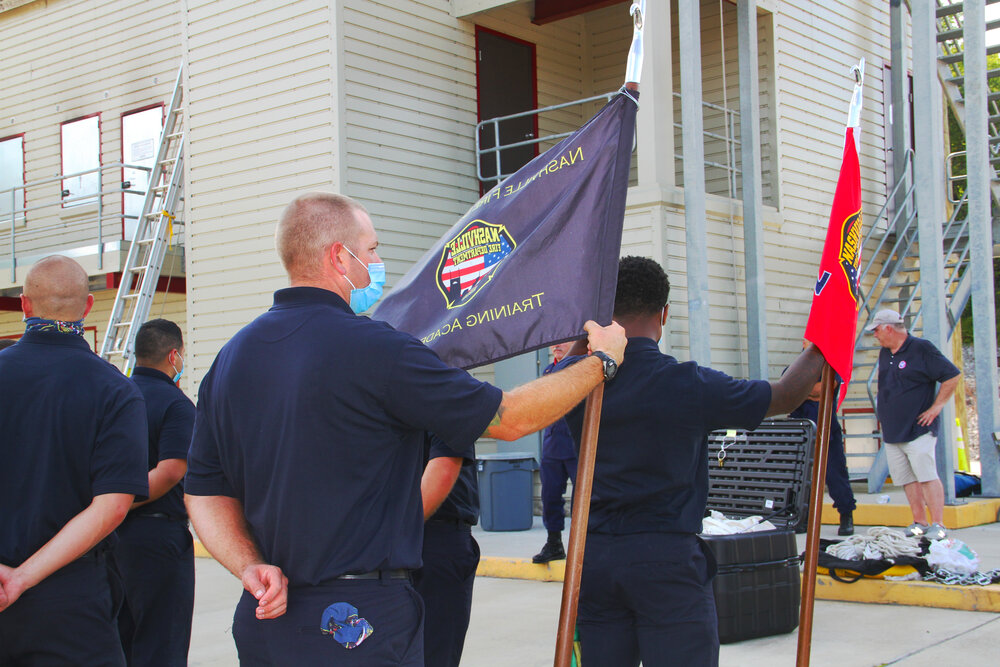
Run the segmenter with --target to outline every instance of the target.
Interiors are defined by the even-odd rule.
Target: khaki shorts
[[[937,480],[938,476],[936,465],[935,450],[937,438],[929,432],[911,441],[899,444],[885,443],[888,466],[894,485],[901,486],[914,482],[927,482]]]

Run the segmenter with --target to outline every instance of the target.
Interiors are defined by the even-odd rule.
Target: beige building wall
[[[0,109],[0,137],[24,133],[26,182],[47,179],[61,172],[60,126],[63,122],[100,113],[101,162],[121,162],[121,113],[169,100],[182,50],[180,14],[177,0],[147,0],[142,3],[142,20],[135,20],[136,3],[119,0],[98,3],[81,0],[62,0],[50,2],[31,2],[0,13],[0,43],[2,50]],[[88,204],[66,208],[59,206],[61,183],[57,181],[28,193],[28,207],[51,201],[56,205],[28,213],[26,224],[17,228],[17,253],[42,256],[60,248],[97,244],[97,204]],[[106,219],[102,227],[106,242],[122,238],[121,220]],[[109,211],[121,212],[121,195],[109,193],[102,202]],[[0,259],[9,260],[10,234],[0,234]],[[122,181],[119,169],[104,172],[109,189]],[[0,288],[10,286],[9,269],[0,279]]]
[[[337,134],[337,88],[334,83],[335,14],[328,1],[315,0],[281,3],[187,0],[183,4],[184,41],[187,67],[187,104],[190,147],[187,160],[188,267],[189,358],[195,383],[204,375],[218,351],[232,334],[271,304],[271,292],[287,284],[273,248],[273,231],[281,210],[296,194],[311,190],[333,190],[338,187],[337,154],[343,150]]]
[[[270,305],[272,291],[286,283],[273,249],[273,228],[280,211],[295,194],[312,189],[340,190],[361,200],[373,213],[392,285],[478,197],[474,152],[476,120],[475,25],[537,44],[538,105],[546,106],[618,89],[632,30],[625,3],[542,26],[531,24],[532,3],[518,2],[461,20],[450,15],[450,3],[433,0],[298,0],[281,4],[232,0],[154,0],[144,3],[144,21],[127,20],[136,7],[120,2],[87,3],[64,0],[32,3],[0,13],[0,39],[5,46],[0,122],[26,134],[28,179],[58,172],[58,122],[101,110],[104,160],[120,157],[120,111],[167,99],[176,65],[183,57],[189,145],[186,180],[188,357],[192,391],[230,335]],[[842,150],[842,132],[851,85],[846,69],[863,54],[868,60],[862,155],[865,214],[871,217],[883,203],[885,189],[881,66],[889,57],[888,7],[879,1],[832,3],[760,2],[758,36],[764,164],[768,339],[772,379],[793,358],[804,326]],[[713,365],[736,375],[746,374],[742,212],[738,202],[710,194],[707,204]],[[622,251],[661,259],[675,285],[665,347],[682,359],[687,357],[685,228],[682,190],[668,183],[631,189]],[[712,103],[738,105],[738,68],[734,10],[724,2],[721,31],[718,1],[702,1],[705,98]],[[568,109],[540,120],[542,134],[576,128],[596,107]],[[677,52],[670,67],[675,91],[680,89]],[[711,191],[721,194],[718,178],[708,175]]]

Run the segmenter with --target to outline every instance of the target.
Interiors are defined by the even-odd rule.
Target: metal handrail
[[[608,93],[484,120],[477,123],[475,130],[476,168],[477,179],[481,182],[501,181],[512,174],[502,172],[500,154],[505,150],[559,140],[572,135],[575,130],[536,137],[506,144],[500,144],[499,124],[505,121],[534,116],[571,107],[599,101],[609,102],[620,91],[613,91]],[[731,132],[729,137],[708,131],[703,131],[703,135],[707,138],[725,142],[730,160],[730,164],[723,164],[708,160],[703,161],[705,165],[726,170],[732,191],[736,192],[735,179],[741,172],[736,159],[736,152],[741,143],[735,136],[735,121],[740,115],[739,111],[708,102],[702,101],[702,107],[723,112],[726,116],[726,124]],[[496,175],[484,176],[482,171],[483,163],[482,156],[494,154]],[[481,144],[482,129],[492,126],[493,147],[483,148]],[[674,128],[682,129],[681,124],[674,122]],[[674,97],[680,99],[680,92],[673,92]],[[683,160],[683,156],[675,154],[675,159]]]
[[[511,174],[502,174],[500,155],[500,151],[523,146],[534,145],[549,141],[556,141],[571,135],[574,131],[553,134],[502,145],[500,143],[499,124],[504,121],[533,116],[539,116],[544,113],[603,100],[607,102],[620,92],[616,91],[572,101],[484,120],[477,123],[475,130],[476,164],[476,171],[477,179],[481,182],[502,180]],[[496,175],[486,177],[482,173],[482,156],[491,153],[495,154]],[[480,141],[481,131],[486,126],[492,126],[493,130],[494,146],[489,148],[483,148]]]
[[[887,196],[884,204],[863,237],[862,247],[866,248],[877,230],[882,232],[877,244],[869,253],[867,262],[860,273],[859,288],[863,297],[862,306],[867,313],[866,324],[873,311],[869,304],[872,294],[864,292],[861,286],[890,237],[889,231],[897,228],[901,214],[908,209],[912,210],[905,223],[895,236],[896,241],[889,253],[891,257],[897,253],[900,244],[909,231],[916,216],[916,209],[910,204],[915,189],[911,177],[913,166],[913,150],[908,148],[904,155],[905,166],[904,170]],[[910,183],[902,199],[903,204],[896,209],[890,222],[888,212],[906,182]],[[884,261],[879,274],[872,283],[873,287],[879,284],[888,269],[888,263]],[[882,218],[886,218],[886,229],[880,230],[878,223]]]
[[[736,119],[741,116],[739,111],[702,100],[702,107],[722,112],[729,131],[729,136],[721,135],[703,129],[703,137],[724,142],[727,148],[726,152],[729,162],[725,164],[703,159],[704,165],[727,171],[727,179],[729,183],[729,191],[735,196],[736,190],[736,176],[743,174],[736,157],[737,148],[742,146],[741,140],[737,138],[735,129]],[[674,122],[673,125],[675,129],[683,130],[682,122]],[[674,153],[675,160],[683,161],[683,154]],[[673,96],[677,99],[681,99],[681,92],[673,92]]]
[[[107,221],[136,219],[136,216],[125,215],[124,209],[109,214],[105,212],[104,199],[105,195],[128,194],[145,195],[147,191],[132,189],[130,182],[119,179],[106,179],[104,171],[130,169],[151,173],[151,167],[120,162],[103,164],[91,169],[62,174],[33,181],[0,190],[0,198],[10,196],[11,210],[3,214],[4,220],[9,219],[10,253],[11,282],[16,281],[17,255],[17,228],[19,224],[27,224],[30,212],[36,212],[46,208],[63,207],[67,204],[78,203],[83,204],[93,202],[97,206],[96,229],[98,252],[98,268],[103,270],[104,226]],[[30,202],[27,196],[29,191],[54,183],[61,183],[68,179],[83,176],[97,173],[97,189],[93,191],[78,193],[69,197],[61,187],[57,198],[47,198],[40,202]],[[117,182],[119,187],[105,188],[105,180],[109,182]],[[32,229],[21,234],[30,234]],[[3,238],[0,230],[0,241]]]
[[[966,297],[961,294],[961,288],[965,277],[970,249],[968,241],[968,218],[959,219],[960,212],[967,206],[967,196],[963,196],[954,208],[947,222],[943,224],[942,236],[946,243],[945,256],[957,255],[954,268],[945,283],[945,297],[948,301],[947,312],[952,332],[960,313],[956,315],[955,303],[964,301]],[[904,203],[894,215],[894,222],[901,211],[911,208],[913,212],[907,217],[906,222],[895,236],[895,241],[889,253],[890,260],[896,256],[896,260],[883,262],[879,274],[872,283],[873,287],[879,284],[891,266],[900,263],[916,239],[917,234],[912,232],[917,217],[915,209],[908,203],[913,194],[913,185],[908,188]],[[914,310],[910,310],[918,297],[920,287],[918,283],[910,291],[908,297],[898,310],[902,316],[910,316],[913,329],[921,317],[923,302]],[[893,285],[891,275],[888,283],[879,292],[874,304],[870,304],[874,290],[866,296],[863,305],[867,314],[865,321],[866,325],[882,303]],[[876,406],[876,394],[873,390],[877,374],[877,364],[874,364],[868,374],[865,385],[871,405]],[[863,275],[867,275],[869,268],[888,238],[886,233],[871,257]],[[863,328],[854,341],[856,348],[864,333]],[[901,178],[893,189],[894,195],[899,185],[907,179]],[[881,211],[876,221],[882,216]],[[871,229],[866,238],[870,237]]]
[[[53,182],[60,182],[67,179],[88,174],[115,168],[120,169],[132,169],[150,172],[152,168],[144,166],[119,162],[114,163],[106,163],[94,168],[78,172],[66,174],[61,174],[51,177],[34,181],[10,188],[0,190],[0,196],[13,190],[26,189]]]

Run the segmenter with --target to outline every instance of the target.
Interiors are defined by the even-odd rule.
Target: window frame
[[[27,180],[26,147],[25,132],[21,133],[0,137],[0,143],[18,138],[21,140],[22,174],[22,209],[27,209],[27,203],[26,190]],[[15,225],[22,225],[26,224],[27,218],[26,210],[21,213],[21,218],[15,217]],[[9,215],[0,216],[0,225],[9,219]]]
[[[120,162],[126,165],[125,154],[124,129],[125,117],[154,109],[158,107],[161,109],[160,130],[161,137],[165,123],[166,113],[166,104],[161,101],[125,111],[120,114],[119,119],[119,126]],[[129,240],[125,238],[126,219],[125,196],[127,196],[122,187],[121,200],[121,231],[123,240]],[[120,171],[120,180],[123,184],[125,180],[124,166]],[[156,155],[155,151],[158,147],[154,142],[154,164]]]
[[[103,163],[103,151],[102,132],[103,132],[101,112],[96,112],[89,114],[76,117],[60,122],[60,128],[59,132],[60,138],[59,144],[60,148],[60,174],[65,176],[64,165],[64,160],[65,156],[63,136],[63,126],[95,117],[97,117],[98,159],[98,169]],[[60,179],[60,190],[61,208],[65,209],[94,204],[100,195],[93,201],[84,200],[74,203],[66,204],[65,198],[61,193],[68,189],[65,186],[65,179]]]

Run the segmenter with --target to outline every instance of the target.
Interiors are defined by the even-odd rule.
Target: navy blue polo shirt
[[[463,457],[464,461],[454,485],[451,491],[431,518],[452,521],[458,521],[474,526],[478,521],[480,510],[480,506],[474,458],[467,458],[463,454],[455,452],[432,434],[427,434],[425,441],[425,463],[435,458],[442,457]]]
[[[655,341],[645,337],[629,337],[623,362],[615,378],[605,385],[592,493],[589,533],[629,534],[645,532],[701,533],[708,495],[708,433],[722,427],[753,429],[763,420],[771,400],[771,388],[767,381],[737,380],[721,372],[689,362],[680,363],[674,358],[660,352]],[[579,448],[584,408],[582,402],[566,418]],[[559,364],[574,363],[581,356]]]
[[[17,344],[0,353],[0,536],[0,563],[16,568],[64,527],[67,522],[89,506],[95,496],[111,493],[134,494],[140,501],[148,494],[147,459],[147,432],[144,401],[137,388],[117,369],[96,355],[81,336],[58,332],[27,332]]]
[[[577,458],[572,435],[565,419],[559,419],[544,430],[542,442],[542,457],[547,459],[564,460]],[[552,362],[543,370],[543,375],[552,372],[556,365]]]
[[[806,400],[797,408],[789,414],[789,418],[806,419],[811,420],[814,424],[818,424],[818,402],[813,400]],[[843,432],[839,421],[835,414],[831,420],[829,443],[829,448],[836,448],[843,449]],[[836,389],[833,396],[837,396]]]
[[[878,372],[877,413],[885,442],[897,444],[907,443],[928,432],[937,434],[939,416],[928,427],[917,424],[917,417],[931,407],[937,394],[937,383],[946,381],[958,375],[960,371],[930,342],[909,334],[895,355],[887,347],[880,350]]]
[[[413,337],[367,317],[355,315],[337,294],[320,288],[296,287],[276,291],[272,308],[241,330],[224,346],[200,386],[194,435],[189,453],[185,492],[196,495],[224,495],[240,499],[252,533],[266,561],[281,567],[292,585],[312,585],[346,574],[398,568],[417,569],[421,564],[423,517],[420,484],[424,452],[424,431],[432,431],[451,449],[466,458],[475,458],[471,447],[496,414],[503,392],[443,363],[437,355]]]
[[[134,369],[132,378],[145,398],[148,429],[148,469],[152,470],[161,461],[169,459],[186,460],[194,426],[195,408],[192,402],[174,383],[168,375],[153,368],[138,366]],[[185,519],[187,516],[183,502],[183,482],[176,485],[160,498],[133,510],[131,514],[146,514],[161,513],[176,519]]]

